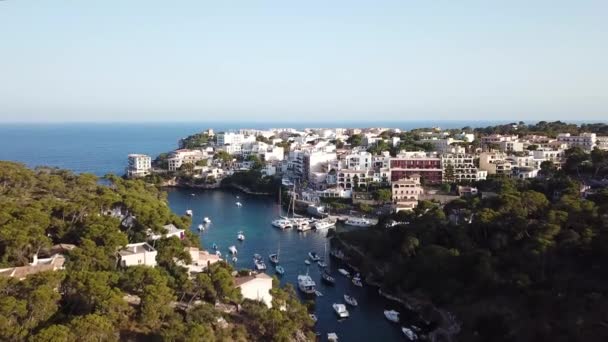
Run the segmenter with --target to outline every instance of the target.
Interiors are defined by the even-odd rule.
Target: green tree
[[[71,332],[75,335],[78,341],[91,342],[95,342],[104,341],[102,342],[118,341],[118,334],[113,327],[111,322],[102,316],[94,314],[78,317],[71,321],[69,328]]]

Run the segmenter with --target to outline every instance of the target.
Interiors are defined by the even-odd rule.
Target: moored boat
[[[337,270],[339,271],[338,272],[343,275],[347,277],[350,277],[350,273],[346,270],[341,268]]]
[[[205,228],[203,224],[199,224],[198,227],[197,227],[199,231],[204,231],[205,229]]]
[[[285,272],[284,268],[280,265],[276,265],[275,268],[275,272],[280,275],[283,275]]]
[[[238,252],[235,246],[233,245],[228,248],[231,253],[233,254],[237,254]]]
[[[353,297],[346,294],[345,293],[344,298],[345,302],[350,305],[353,306],[357,306],[358,304],[357,300]]]
[[[398,312],[394,310],[385,310],[384,313],[385,317],[390,321],[395,323],[399,322],[399,312]]]
[[[208,217],[204,217],[203,222],[209,224],[207,223],[211,223],[211,221]]]
[[[278,264],[279,263],[279,259],[278,254],[274,253],[273,253],[269,255],[269,258],[270,262],[274,264]]]
[[[309,258],[313,261],[315,261],[315,262],[320,260],[320,258],[316,252],[315,252],[312,251],[308,253]]]
[[[349,317],[349,313],[345,305],[343,304],[338,304],[334,303],[332,306],[337,315],[341,318],[347,318]]]
[[[254,259],[254,263],[255,269],[259,271],[263,271],[267,269],[266,265],[263,260]]]
[[[359,227],[368,227],[372,226],[372,224],[370,220],[363,218],[349,217],[345,222],[346,225],[354,226]]]
[[[402,331],[405,336],[410,340],[413,341],[418,339],[418,337],[416,333],[413,330],[406,327],[402,327]]]
[[[193,211],[189,209],[185,211],[186,215],[189,216],[193,216]]]
[[[237,238],[239,241],[243,241],[245,240],[245,236],[243,232],[242,231],[238,232],[237,237]]]
[[[306,294],[315,294],[316,288],[316,284],[308,274],[304,275],[298,275],[297,280],[299,289]]]
[[[321,273],[321,280],[330,285],[334,285],[335,283],[335,278],[328,273],[330,272],[325,271]]]
[[[333,221],[329,219],[322,219],[324,220],[320,220],[314,223],[314,228],[318,230],[322,230],[327,229],[333,227],[335,227],[335,221]]]

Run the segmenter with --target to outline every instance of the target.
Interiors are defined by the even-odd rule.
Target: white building
[[[181,266],[186,267],[190,275],[203,272],[209,266],[217,262],[221,261],[221,257],[215,254],[212,254],[208,252],[195,247],[188,247],[184,250],[189,253],[192,260],[191,264],[184,264],[180,261],[176,262]]]
[[[64,269],[65,257],[61,254],[54,254],[49,258],[45,258],[39,259],[36,253],[33,257],[33,261],[28,265],[24,266],[12,267],[4,268],[0,269],[0,276],[16,278],[16,279],[21,280],[25,279],[27,276],[41,272],[51,271],[55,271]]]
[[[455,145],[454,146],[451,144],[463,142],[461,141],[455,140],[451,138],[440,139],[434,138],[429,139],[424,139],[420,142],[428,143],[432,144],[435,151],[439,153],[465,153],[465,148],[461,146]]]
[[[138,177],[142,177],[150,174],[151,168],[151,157],[147,155],[143,154],[128,154],[128,165],[126,171],[128,177],[131,178]]]
[[[517,135],[508,135],[492,134],[481,138],[481,146],[483,150],[488,150],[492,147],[496,147],[502,151],[523,151],[523,143],[520,143]]]
[[[264,273],[261,273],[248,276],[243,276],[235,278],[235,286],[240,289],[244,298],[252,300],[260,301],[267,305],[268,308],[272,307],[272,296],[270,292],[272,288],[272,278]]]
[[[373,166],[372,161],[373,163],[373,157],[371,153],[365,151],[354,154],[351,154],[344,156],[345,163],[347,169],[354,170],[369,170]]]
[[[471,182],[486,179],[488,172],[477,168],[474,163],[474,156],[468,154],[460,153],[458,154],[445,154],[441,156],[442,173],[443,177],[443,182],[460,182],[467,181]],[[453,179],[447,179],[448,175],[445,170],[451,166],[453,173]]]
[[[153,267],[157,265],[156,261],[157,251],[151,246],[145,242],[140,243],[136,243],[127,245],[122,249],[118,252],[120,259],[120,265],[124,267],[143,265]]]
[[[244,156],[255,155],[266,161],[282,161],[284,158],[284,148],[282,147],[272,145],[261,142],[253,142],[251,143],[246,143],[241,146],[241,154]]]
[[[590,152],[596,145],[597,137],[595,133],[583,133],[578,136],[573,136],[569,133],[562,133],[557,136],[557,141],[563,143],[567,144],[568,148],[579,147],[584,150]]]
[[[168,159],[168,171],[176,171],[185,163],[197,164],[195,163],[198,161],[210,158],[205,153],[199,150],[180,149],[172,152]]]
[[[506,154],[501,152],[484,152],[480,154],[480,162],[479,160],[480,169],[488,172],[488,174],[492,174],[505,175],[510,177],[512,174],[512,166],[511,161],[507,160]]]
[[[249,135],[245,136],[245,135],[241,133],[226,132],[222,132],[217,134],[217,146],[230,145],[241,145],[245,143],[252,142],[256,142],[256,137],[253,135]]]
[[[164,225],[163,228],[166,233],[160,233],[156,234],[151,232],[149,232],[148,237],[150,240],[157,240],[163,238],[178,237],[176,238],[183,239],[185,235],[185,230],[183,229],[178,229],[175,225],[171,224],[167,224],[169,225]]]

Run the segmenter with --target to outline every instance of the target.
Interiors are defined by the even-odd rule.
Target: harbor
[[[254,261],[254,255],[259,254],[267,269],[260,271],[272,276],[277,276],[282,285],[292,284],[303,300],[315,300],[313,315],[317,320],[315,330],[324,341],[328,333],[335,333],[341,341],[377,340],[388,341],[396,341],[407,340],[401,328],[415,322],[415,316],[397,303],[386,299],[378,294],[378,288],[364,284],[360,287],[354,284],[352,279],[341,274],[338,269],[348,269],[354,277],[356,272],[330,255],[327,235],[328,229],[313,229],[302,232],[295,229],[278,229],[271,224],[273,220],[280,216],[289,217],[272,198],[248,195],[238,192],[221,190],[209,191],[201,191],[181,189],[168,189],[168,196],[170,207],[175,213],[183,213],[192,209],[193,219],[191,230],[200,236],[203,248],[213,252],[215,245],[225,258],[238,269],[255,269],[260,263]],[[306,295],[298,289],[298,275],[307,275],[314,281],[316,294]],[[391,323],[384,315],[384,310],[396,310],[401,312],[401,323]],[[348,318],[339,318],[332,304],[345,304],[349,314]],[[274,264],[270,261],[269,256],[277,253],[283,274],[276,274]],[[325,269],[312,261],[309,253],[314,255],[327,264]],[[205,231],[200,231],[196,228],[201,224],[206,216],[212,222],[205,224]],[[333,285],[323,279],[324,269],[333,278]],[[237,258],[233,262],[233,256],[229,249],[232,245],[237,249]],[[345,295],[357,302],[357,306],[350,305],[345,299]],[[338,229],[358,229],[338,223]],[[245,237],[241,242],[237,237],[241,232]],[[242,206],[237,206],[235,202],[240,202]],[[311,265],[306,264],[307,259]]]

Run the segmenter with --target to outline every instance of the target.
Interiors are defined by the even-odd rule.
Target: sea
[[[191,230],[199,235],[203,246],[210,250],[215,243],[223,254],[227,254],[229,246],[234,245],[238,250],[236,268],[251,268],[253,253],[259,253],[264,257],[269,267],[267,274],[275,275],[267,257],[270,253],[279,252],[280,262],[287,272],[280,279],[282,284],[296,284],[297,275],[307,273],[317,282],[319,291],[324,295],[315,299],[315,313],[318,319],[315,329],[323,337],[330,332],[337,333],[341,341],[395,341],[404,340],[400,327],[418,323],[413,315],[395,303],[378,296],[378,289],[370,286],[359,288],[354,286],[349,279],[339,274],[336,269],[348,267],[335,260],[329,259],[329,269],[338,281],[334,287],[321,284],[319,267],[314,264],[308,267],[304,262],[310,250],[322,255],[326,252],[326,231],[311,231],[302,233],[292,230],[282,231],[271,226],[270,221],[282,213],[275,198],[249,196],[242,193],[224,190],[208,190],[168,189],[169,206],[178,214],[184,214],[187,209],[193,210],[194,214]],[[153,156],[176,148],[179,138],[210,128],[216,131],[249,128],[293,127],[298,129],[309,127],[395,127],[403,129],[426,127],[459,128],[467,126],[476,127],[497,124],[503,122],[472,122],[447,121],[443,122],[311,123],[211,123],[195,122],[191,123],[73,124],[0,124],[0,160],[16,161],[31,167],[42,165],[68,169],[78,173],[90,173],[100,176],[110,173],[123,175],[128,153],[144,153]],[[354,296],[359,302],[358,307],[350,308],[350,318],[339,321],[332,308],[332,303],[344,303],[343,294]],[[400,324],[390,323],[383,315],[383,310],[396,309],[402,313]],[[212,222],[202,233],[196,228],[208,216]],[[245,234],[245,242],[236,241],[239,230]],[[237,201],[243,203],[241,207],[235,206]],[[407,270],[403,270],[403,276],[407,278]],[[339,225],[338,229],[350,229]]]

